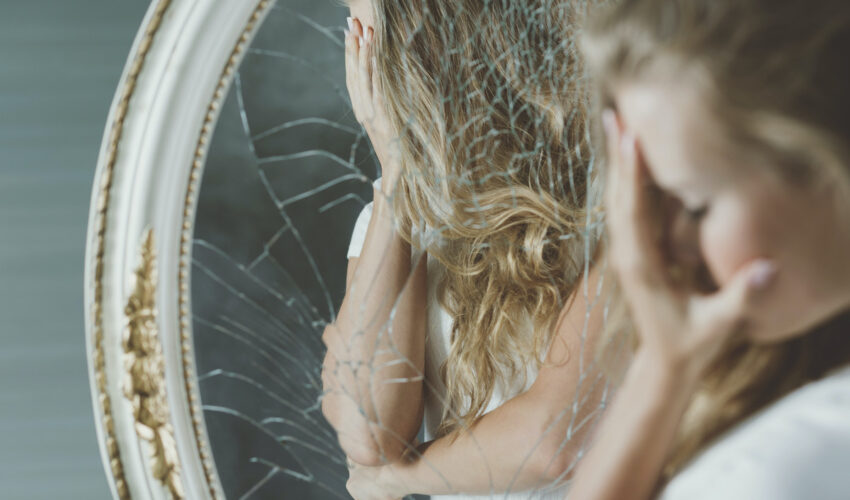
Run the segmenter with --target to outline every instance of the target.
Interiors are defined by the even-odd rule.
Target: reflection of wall
[[[107,114],[130,47],[148,4],[142,0],[41,0],[36,2],[4,1],[0,5],[0,227],[0,443],[0,498],[16,500],[23,499],[104,500],[111,497],[97,446],[86,365],[83,306],[83,268],[86,225],[94,171]]]
[[[347,498],[344,486],[347,474],[333,431],[322,418],[318,404],[321,391],[320,366],[324,350],[319,339],[323,328],[338,307],[344,292],[347,245],[356,215],[371,195],[371,180],[377,176],[376,166],[347,103],[341,29],[347,12],[330,1],[281,2],[266,20],[243,63],[226,102],[213,139],[201,187],[193,250],[192,293],[196,353],[205,417],[219,474],[228,498],[239,498],[248,491],[253,499],[278,498],[308,499]]]

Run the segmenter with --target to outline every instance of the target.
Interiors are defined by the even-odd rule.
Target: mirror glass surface
[[[289,498],[308,499],[345,498],[346,466],[334,432],[322,416],[320,367],[324,351],[320,333],[339,307],[344,293],[347,247],[357,215],[370,197],[377,167],[364,133],[352,114],[345,85],[343,30],[347,10],[328,0],[289,0],[275,4],[250,46],[226,98],[211,143],[200,190],[192,253],[191,291],[194,344],[204,416],[217,469],[227,498]]]
[[[227,499],[346,499],[347,465],[334,431],[321,414],[323,332],[338,312],[345,293],[348,247],[359,213],[372,198],[372,183],[381,173],[368,137],[355,118],[346,88],[343,31],[348,10],[333,0],[288,0],[278,2],[264,21],[236,73],[216,125],[202,179],[193,239],[191,282],[194,345],[203,412],[218,473]],[[477,346],[454,360],[483,362],[511,357],[517,372],[510,386],[490,385],[494,397],[480,407],[489,411],[522,391],[534,378],[520,371],[533,365],[532,345],[560,346],[559,364],[580,369],[562,372],[575,384],[549,396],[559,403],[557,445],[573,454],[559,480],[572,471],[607,398],[607,382],[595,365],[594,347],[585,330],[593,307],[602,307],[599,287],[576,287],[599,238],[598,210],[585,210],[591,197],[593,163],[583,105],[573,106],[578,86],[572,56],[577,50],[564,24],[575,18],[573,9],[555,15],[554,8],[582,9],[583,0],[502,0],[484,3],[454,1],[442,4],[463,22],[428,11],[422,21],[394,17],[409,34],[391,32],[404,44],[387,63],[398,77],[394,103],[399,111],[423,87],[438,95],[415,109],[420,115],[406,119],[401,137],[447,129],[433,144],[447,155],[412,166],[406,181],[445,187],[411,214],[412,238],[427,246],[427,325],[424,374],[425,417],[420,439],[438,438],[440,418],[455,418],[455,407],[441,414],[446,398],[441,365],[448,366],[449,345]],[[555,322],[570,299],[582,295],[588,305],[575,316],[568,349],[552,342]],[[438,290],[459,305],[457,318],[484,318],[446,328]],[[454,279],[434,263],[435,255],[470,272],[471,279]],[[470,363],[448,375],[469,382],[475,371]],[[417,85],[425,60],[432,84]],[[415,41],[425,36],[446,46],[439,49]],[[541,321],[533,327],[521,314],[537,314]],[[449,340],[458,331],[467,336],[461,341]],[[419,50],[416,57],[406,57],[406,50]]]

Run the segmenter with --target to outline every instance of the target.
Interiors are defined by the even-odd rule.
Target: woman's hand
[[[354,500],[399,500],[408,494],[400,483],[396,480],[396,476],[390,465],[386,465],[370,467],[362,466],[349,462],[349,478],[346,486],[349,493]]]
[[[734,278],[709,296],[681,286],[670,275],[671,266],[662,249],[663,228],[659,226],[664,217],[663,198],[648,169],[635,136],[626,130],[615,113],[609,110],[602,115],[607,137],[608,154],[611,162],[606,196],[611,264],[617,273],[640,339],[641,350],[684,375],[700,376],[729,339],[747,325],[752,304],[774,279],[776,272],[774,263],[758,258],[740,269]]]
[[[345,33],[346,65],[346,82],[356,119],[366,130],[382,168],[382,184],[384,193],[388,195],[397,181],[400,168],[398,142],[387,115],[379,77],[374,73],[375,65],[374,55],[372,51],[374,30],[370,27],[365,30],[358,18],[348,18],[349,28]]]

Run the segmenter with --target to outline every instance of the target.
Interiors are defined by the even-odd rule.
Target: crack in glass
[[[372,183],[381,173],[366,133],[353,116],[345,84],[343,25],[348,11],[330,1],[294,0],[274,6],[247,52],[223,106],[210,147],[199,197],[192,253],[192,304],[195,353],[203,411],[217,470],[227,498],[242,499],[291,498],[303,499],[350,498],[344,487],[348,476],[346,458],[321,410],[323,345],[321,333],[335,318],[345,292],[346,253],[356,217],[372,197]],[[582,368],[575,400],[558,418],[570,420],[561,448],[574,440],[576,433],[594,426],[609,397],[608,382],[594,366],[593,352],[585,347],[582,333],[582,347],[575,359]],[[575,201],[577,187],[571,164],[566,179],[558,172],[548,175],[549,185],[539,189],[569,189]],[[523,50],[540,52],[545,65],[554,50],[576,50],[572,47],[543,47],[521,37]],[[600,288],[580,292],[593,300],[585,316],[589,320],[591,307],[603,307]],[[516,162],[540,154],[543,144],[517,154]],[[498,207],[476,203],[468,223],[476,224],[476,212]],[[421,238],[439,240],[443,228],[430,228]],[[580,451],[561,477],[571,473],[582,455]],[[556,235],[560,241],[575,238],[574,234]],[[591,405],[596,408],[582,416],[579,410]],[[587,227],[595,231],[601,222],[591,221]],[[485,150],[470,160],[486,158]],[[434,389],[422,373],[427,390]],[[593,396],[603,391],[602,403]],[[487,118],[479,114],[469,121]],[[566,120],[582,119],[572,114]],[[587,446],[586,432],[581,449]]]

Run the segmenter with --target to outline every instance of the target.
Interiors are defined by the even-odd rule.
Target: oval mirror
[[[152,2],[136,40],[111,111],[98,166],[89,227],[86,277],[87,329],[91,376],[102,453],[116,498],[281,498],[345,498],[346,466],[334,433],[320,413],[321,330],[339,305],[344,291],[345,254],[351,229],[377,174],[363,133],[351,113],[345,88],[341,23],[347,12],[334,2],[300,2],[163,0]]]
[[[346,498],[347,463],[334,431],[322,415],[322,331],[334,318],[345,295],[346,254],[356,219],[372,195],[373,181],[381,175],[367,136],[352,114],[345,82],[343,29],[348,10],[331,0],[153,0],[134,44],[108,118],[91,201],[85,273],[87,347],[100,450],[115,498],[195,499]]]

